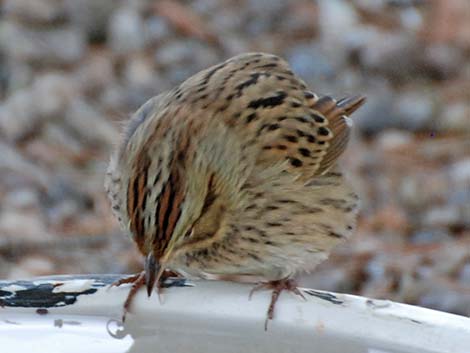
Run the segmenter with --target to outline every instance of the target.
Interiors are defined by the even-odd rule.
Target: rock
[[[48,24],[63,21],[67,18],[66,9],[62,0],[36,0],[32,1],[28,0],[3,0],[2,9],[5,17],[14,18],[30,24]]]
[[[422,14],[416,7],[412,6],[404,8],[400,12],[400,21],[403,27],[404,28],[409,31],[417,31],[422,27],[424,19],[423,18]]]
[[[10,191],[1,199],[2,205],[2,209],[15,210],[17,211],[22,210],[28,210],[40,207],[39,199],[39,195],[37,191],[33,188],[19,187],[21,188],[16,188]]]
[[[100,51],[96,53],[90,53],[82,64],[76,70],[73,75],[74,82],[79,89],[78,90],[86,95],[93,97],[100,96],[107,87],[115,85],[116,77],[113,65],[114,64],[111,51]]]
[[[416,232],[411,236],[410,241],[415,244],[430,244],[437,243],[452,242],[452,237],[448,233],[442,230],[436,229],[430,229],[428,230],[420,230]]]
[[[116,127],[106,120],[102,114],[92,106],[83,100],[74,100],[70,105],[65,115],[65,122],[74,132],[80,136],[82,140],[88,143],[93,143],[99,145],[111,146],[119,140],[119,133],[116,128]]]
[[[89,41],[94,42],[103,42],[106,40],[107,32],[107,27],[111,16],[116,8],[116,0],[64,0],[65,6],[69,17],[71,18],[71,22],[85,33]]]
[[[362,131],[368,134],[374,134],[387,128],[396,128],[411,131],[419,131],[425,129],[429,129],[433,127],[435,104],[432,93],[421,92],[417,89],[412,89],[404,90],[396,95],[393,93],[387,85],[378,84],[375,89],[365,93],[368,98],[367,104],[354,114],[354,120]]]
[[[34,78],[34,71],[32,67],[27,63],[21,61],[5,60],[3,64],[4,66],[0,68],[0,70],[5,70],[4,82],[5,95],[7,97],[15,92],[15,91],[23,89],[30,85]]]
[[[347,2],[339,0],[331,0],[327,1],[319,1],[317,4],[319,8],[319,14],[318,18],[320,22],[320,28],[322,35],[322,41],[326,42],[333,45],[342,43],[344,33],[347,33],[354,30],[357,26],[358,22],[358,16],[353,5]]]
[[[29,89],[18,90],[11,96],[7,99],[4,105],[0,107],[0,131],[11,141],[19,140],[32,133],[37,132],[42,123],[46,120],[62,115],[75,94],[74,85],[70,79],[63,75],[55,73],[49,73],[38,77]]]
[[[33,104],[33,96],[30,90],[19,90],[9,97],[5,103],[0,108],[0,132],[10,141],[14,141],[19,140],[36,131],[40,118],[40,117]]]
[[[32,85],[33,105],[37,114],[46,119],[50,119],[56,117],[61,117],[65,112],[70,102],[76,99],[77,93],[75,82],[69,77],[63,74],[51,72],[38,77]]]
[[[462,314],[466,312],[468,313],[468,309],[470,306],[470,296],[468,293],[466,294],[462,291],[453,290],[452,288],[447,288],[444,286],[440,288],[435,288],[422,294],[417,303],[418,305],[442,311],[453,313],[458,313]]]
[[[47,240],[52,238],[52,236],[48,234],[44,221],[37,211],[27,212],[19,212],[16,210],[3,210],[0,214],[0,232],[2,235],[2,240],[8,240],[17,242],[21,239],[24,241],[28,241]]]
[[[395,99],[395,94],[385,81],[377,80],[369,84],[369,90],[363,93],[367,98],[367,103],[354,114],[354,123],[361,132],[368,135],[377,133],[387,128],[391,128],[395,119],[395,116],[393,112],[393,103]]]
[[[451,103],[442,107],[442,111],[439,115],[438,119],[436,119],[436,123],[438,131],[445,131],[461,133],[470,133],[470,104],[463,102],[454,102],[456,103]]]
[[[70,27],[61,27],[34,29],[23,26],[18,23],[5,22],[0,30],[0,43],[4,48],[6,53],[14,60],[24,61],[40,65],[65,65],[74,63],[81,59],[85,53],[85,37],[83,33],[76,28]]]
[[[123,74],[126,84],[131,87],[146,87],[153,88],[154,92],[159,85],[156,81],[158,75],[156,74],[153,62],[146,57],[142,55],[131,55],[128,59],[123,70]]]
[[[467,285],[467,287],[470,282],[470,263],[468,262],[462,266],[462,267],[458,276],[459,280],[460,281],[462,285]]]
[[[123,55],[143,50],[146,44],[146,39],[144,34],[145,28],[143,21],[137,9],[130,6],[125,6],[116,10],[112,15],[109,22],[108,29],[109,44],[115,53]]]
[[[424,226],[431,227],[448,227],[452,225],[457,225],[461,224],[461,214],[460,210],[457,206],[451,205],[440,206],[433,207],[423,214],[423,218],[422,222]]]
[[[290,64],[294,72],[308,82],[311,82],[315,80],[323,79],[334,76],[335,71],[334,62],[328,58],[320,47],[312,43],[312,44],[301,45],[293,46],[291,50],[287,53],[286,58]]]
[[[415,37],[402,33],[379,32],[375,31],[373,36],[368,37],[368,42],[363,45],[358,52],[358,62],[367,70],[385,75],[395,81],[401,82],[410,81],[409,79],[423,74],[422,60],[421,60],[423,49],[422,45],[417,41]]]
[[[394,150],[398,149],[403,148],[410,144],[414,139],[413,135],[409,132],[397,130],[386,130],[382,134],[378,136],[377,143],[377,147],[383,150],[388,151]]]
[[[82,190],[84,184],[74,184],[74,180],[69,180],[62,177],[54,177],[51,181],[46,190],[42,195],[41,201],[45,210],[47,217],[48,224],[54,227],[61,227],[68,221],[77,219],[79,214],[85,213],[93,208],[93,199]]]
[[[184,80],[196,72],[213,64],[217,63],[220,59],[212,47],[195,40],[175,40],[161,46],[156,50],[154,58],[157,65],[159,67],[166,70],[164,77],[173,85],[177,84]]]
[[[417,90],[412,90],[410,91],[402,91],[396,98],[394,105],[394,114],[395,118],[392,124],[399,128],[411,131],[417,131],[430,128],[434,117],[434,105],[433,96]]]
[[[456,162],[449,167],[449,174],[453,182],[453,184],[470,185],[470,158],[467,158]]]
[[[465,65],[465,58],[459,48],[453,45],[444,43],[440,44],[428,45],[424,50],[422,59],[423,63],[423,68],[429,72],[430,76],[432,76],[442,80],[447,79],[454,76],[460,72],[462,67]]]
[[[21,183],[25,181],[35,184],[35,187],[41,188],[48,184],[49,176],[44,169],[36,165],[20,154],[18,150],[0,140],[0,149],[1,153],[0,164],[0,180],[4,186],[11,188],[16,187],[17,183]],[[10,172],[15,178],[7,178]]]
[[[162,43],[165,39],[169,38],[173,33],[172,29],[166,20],[160,17],[156,16],[151,16],[144,21],[144,32],[146,40],[149,44],[158,44]]]
[[[58,273],[57,272],[57,264],[54,263],[50,257],[39,255],[34,255],[29,254],[28,256],[23,258],[11,272],[9,273],[8,278],[14,280],[30,278],[40,276],[44,276]]]

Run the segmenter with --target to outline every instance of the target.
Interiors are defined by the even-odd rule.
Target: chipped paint
[[[11,284],[11,285],[3,287],[2,288],[3,291],[16,292],[16,291],[25,290],[26,288],[26,287],[15,284]]]
[[[367,298],[366,303],[367,306],[372,308],[373,309],[379,309],[388,308],[391,304],[391,302],[387,300],[372,299],[368,299]]]
[[[327,301],[333,304],[343,304],[343,301],[333,294],[328,292],[318,291],[310,289],[302,289],[303,292],[311,296],[313,296]]]
[[[53,293],[61,293],[65,292],[70,293],[83,292],[90,289],[96,281],[88,279],[90,280],[78,280],[66,282],[64,282],[58,285],[54,286],[53,291]]]

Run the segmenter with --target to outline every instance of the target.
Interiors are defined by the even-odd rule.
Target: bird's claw
[[[302,292],[298,288],[297,284],[295,280],[286,278],[286,279],[277,280],[258,284],[250,291],[249,295],[249,299],[251,299],[254,292],[261,290],[272,290],[271,302],[268,308],[267,314],[264,327],[266,332],[268,324],[268,321],[273,319],[275,306],[277,302],[282,291],[285,290],[292,292],[300,297],[305,300],[306,299]]]

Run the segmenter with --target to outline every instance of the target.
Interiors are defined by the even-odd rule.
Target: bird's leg
[[[132,286],[129,292],[125,302],[124,301],[123,310],[124,310],[122,318],[122,322],[124,322],[127,314],[129,311],[133,299],[138,291],[145,283],[145,276],[146,272],[142,270],[142,272],[138,274],[131,277],[136,279],[132,282]],[[127,282],[122,282],[125,283]]]
[[[298,288],[297,282],[294,279],[285,278],[284,279],[272,281],[266,283],[262,283],[257,285],[250,291],[249,298],[251,298],[254,292],[261,290],[272,290],[272,295],[270,304],[268,308],[267,315],[265,322],[265,330],[267,330],[268,320],[272,320],[274,316],[274,311],[276,303],[277,302],[282,291],[285,290],[292,292],[306,300],[305,296],[302,293]]]
[[[143,271],[134,275],[120,279],[111,284],[111,287],[115,286],[119,286],[123,284],[132,283],[132,286],[124,304],[124,311],[122,320],[124,323],[126,315],[129,310],[132,303],[133,299],[140,288],[144,286],[146,287],[148,297],[150,297],[154,286],[156,286],[160,298],[162,283],[168,278],[174,276],[174,272],[166,270],[157,263],[152,253],[150,254],[146,258]]]

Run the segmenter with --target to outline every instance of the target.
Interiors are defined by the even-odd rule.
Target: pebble
[[[448,242],[452,241],[452,237],[446,232],[442,230],[438,229],[430,229],[428,230],[420,230],[411,236],[410,241],[415,244],[426,244],[441,243]]]
[[[467,102],[459,101],[454,103],[450,103],[442,107],[442,111],[439,115],[436,121],[436,126],[439,131],[451,132],[460,133],[470,133],[470,104]]]
[[[466,158],[452,164],[449,169],[449,174],[454,184],[460,184],[470,186],[470,158]]]
[[[392,124],[399,128],[410,131],[417,131],[432,128],[431,123],[434,117],[434,103],[432,95],[417,91],[418,90],[408,91],[409,92],[404,91],[397,95],[394,104],[394,116],[395,118]]]
[[[50,257],[39,255],[30,255],[22,259],[9,274],[8,278],[13,280],[24,279],[40,276],[44,276],[53,274],[57,274],[57,269],[55,264]]]
[[[28,180],[28,184],[34,184],[35,187],[40,188],[45,187],[49,182],[49,175],[44,169],[44,168],[33,163],[33,161],[29,160],[10,144],[6,143],[0,139],[0,149],[1,153],[0,164],[0,185],[12,189]]]
[[[404,33],[399,33],[381,32],[375,31],[375,35],[368,37],[369,41],[362,47],[358,54],[359,62],[366,70],[378,73],[387,77],[395,81],[404,82],[408,82],[412,78],[422,74],[423,69],[420,60],[422,53],[422,49],[415,38]]]
[[[429,71],[430,75],[441,80],[448,79],[455,76],[459,71],[461,67],[465,65],[465,59],[460,49],[451,44],[441,43],[443,44],[435,44],[427,46],[423,52],[423,57],[422,59],[424,68]]]
[[[64,2],[68,16],[71,20],[72,24],[84,32],[89,42],[104,42],[107,38],[107,28],[111,15],[115,12],[117,3],[115,0],[61,0]]]
[[[440,288],[435,288],[432,290],[424,293],[418,300],[417,305],[423,306],[434,309],[452,313],[460,313],[468,316],[470,304],[470,295],[460,291],[453,290],[444,286]]]
[[[15,18],[27,23],[42,25],[63,21],[67,18],[67,14],[64,1],[50,0],[36,0],[32,1],[28,0],[4,0],[2,6],[3,15],[8,18]]]
[[[137,51],[143,50],[146,44],[144,33],[145,29],[144,23],[139,13],[136,8],[129,6],[124,6],[114,11],[110,19],[108,30],[109,44],[114,52],[121,55],[130,54]]]
[[[18,23],[8,22],[4,22],[0,31],[0,45],[2,45],[6,53],[14,60],[25,61],[32,64],[45,65],[66,65],[75,63],[85,55],[86,50],[84,34],[78,29],[70,26],[47,28],[30,28]]]
[[[395,100],[395,94],[387,82],[382,80],[376,80],[370,83],[370,90],[363,93],[367,98],[367,103],[358,111],[354,115],[354,122],[358,129],[358,130],[367,135],[371,135],[379,133],[388,128],[393,127],[393,122],[395,119],[393,103]]]
[[[92,144],[103,145],[110,148],[119,138],[119,133],[116,127],[107,120],[104,117],[97,109],[83,100],[75,99],[70,105],[64,117],[65,118],[65,122],[80,138],[83,144]]]
[[[390,151],[398,149],[403,148],[410,144],[414,139],[413,135],[410,132],[393,129],[391,130],[387,130],[382,133],[376,140],[377,146],[385,151]]]
[[[452,225],[457,225],[461,224],[461,213],[458,207],[453,205],[446,205],[442,206],[435,206],[423,213],[423,217],[422,222],[424,226],[431,227],[448,227]]]
[[[52,239],[52,235],[49,234],[45,225],[45,221],[39,213],[35,211],[27,212],[26,211],[18,212],[18,210],[3,210],[0,214],[0,232],[2,235],[2,241],[8,240],[17,242],[20,241],[36,241]]]
[[[19,187],[7,193],[2,199],[2,209],[9,209],[18,211],[32,209],[40,207],[39,196],[37,190],[30,188],[22,187],[24,188]]]
[[[0,131],[4,137],[5,137],[10,141],[14,141],[19,140],[34,132],[40,119],[39,115],[32,103],[34,99],[31,91],[27,89],[23,89],[15,92],[13,95],[8,98],[4,104],[0,106]]]
[[[293,71],[308,82],[323,80],[334,75],[335,71],[333,66],[334,62],[330,60],[319,46],[312,43],[306,44],[294,46],[286,55],[287,60],[291,66]]]
[[[150,16],[148,19],[144,20],[144,33],[146,40],[149,44],[161,44],[164,40],[168,38],[173,34],[174,34],[172,29],[166,20],[160,17],[156,16]]]
[[[70,102],[74,100],[77,95],[77,92],[75,86],[76,82],[66,75],[60,73],[50,72],[38,77],[32,85],[32,92],[31,92],[33,100],[32,104],[37,114],[46,119],[51,119],[57,117],[61,117],[65,112]]]
[[[461,285],[469,286],[470,282],[470,260],[467,260],[467,263],[465,263],[460,271],[459,276],[459,281],[463,284]]]

